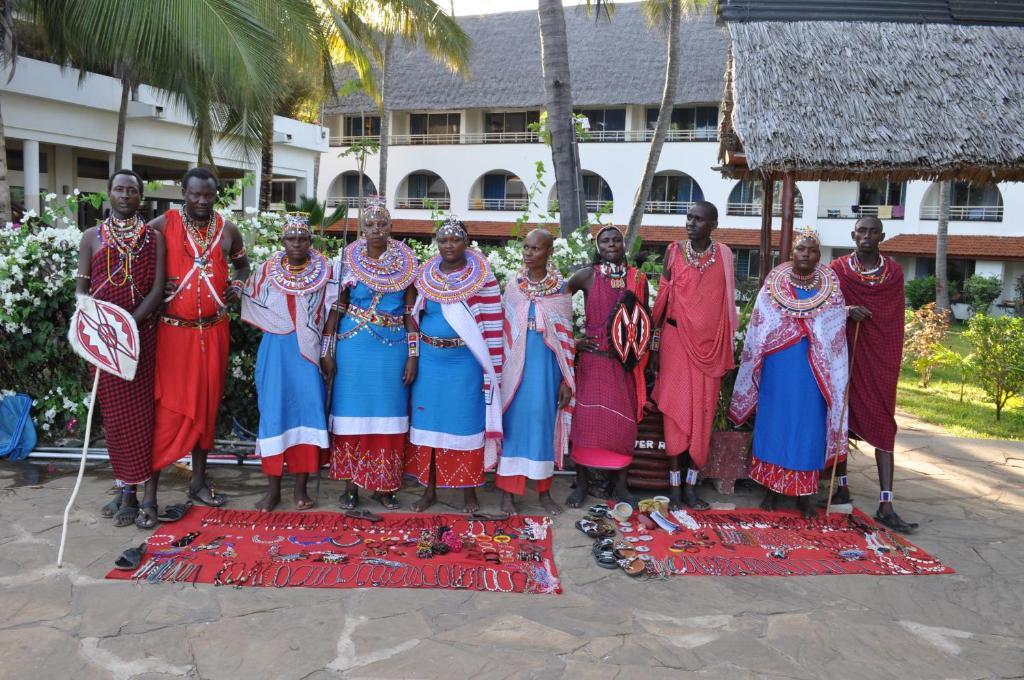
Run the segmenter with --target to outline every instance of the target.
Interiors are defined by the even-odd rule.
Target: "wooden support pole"
[[[793,243],[793,234],[795,211],[795,182],[792,173],[788,172],[783,175],[781,206],[780,262],[786,262],[790,260]]]
[[[774,182],[770,174],[762,177],[761,208],[761,225],[759,259],[759,286],[763,285],[764,281],[772,266],[772,249],[771,242]]]

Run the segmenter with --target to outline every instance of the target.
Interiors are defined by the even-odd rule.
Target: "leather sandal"
[[[909,534],[914,532],[919,528],[919,523],[913,523],[905,522],[894,510],[884,515],[878,512],[875,513],[874,519],[887,528],[902,534]]]
[[[162,523],[172,523],[182,519],[193,505],[190,500],[185,503],[181,503],[165,506],[164,511],[157,516],[157,520]]]
[[[133,571],[137,569],[146,550],[146,543],[144,542],[137,547],[125,550],[116,560],[114,564],[115,569],[123,571]]]

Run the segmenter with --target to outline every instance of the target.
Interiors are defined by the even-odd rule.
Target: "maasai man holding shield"
[[[127,381],[105,371],[101,371],[97,391],[97,402],[103,415],[106,443],[115,478],[121,485],[121,496],[103,507],[101,515],[113,518],[115,526],[122,527],[136,524],[142,528],[152,528],[156,522],[156,482],[151,483],[154,406],[153,392],[156,351],[156,316],[164,288],[165,250],[163,236],[147,224],[137,213],[143,197],[144,184],[140,176],[132,170],[118,170],[107,183],[112,211],[108,218],[84,232],[81,240],[76,293],[116,304],[132,314],[139,332],[139,360],[134,380]],[[146,493],[140,509],[135,486],[146,482]]]
[[[892,488],[894,473],[894,447],[897,428],[895,417],[896,394],[903,350],[905,297],[903,272],[897,262],[879,253],[879,245],[885,238],[882,222],[876,217],[871,216],[858,219],[851,234],[856,246],[855,253],[834,260],[830,266],[839,279],[849,315],[847,332],[854,369],[850,377],[849,410],[849,434],[853,438],[865,441],[875,448],[875,456],[881,490],[875,519],[894,531],[912,533],[919,525],[903,521],[892,507]],[[839,486],[832,500],[833,504],[850,502],[846,457],[839,460],[837,471]]]
[[[306,215],[287,215],[282,234],[283,249],[273,254],[246,282],[242,302],[242,320],[264,331],[257,354],[255,380],[260,415],[256,448],[264,474],[269,478],[269,490],[255,507],[268,513],[281,501],[281,480],[285,468],[295,476],[294,505],[297,510],[307,510],[315,504],[307,492],[308,476],[317,472],[321,464],[321,450],[329,446],[325,406],[326,387],[320,372],[322,332],[337,291],[337,285],[330,285],[332,270],[330,260],[311,248],[312,233]]]
[[[707,460],[722,375],[734,367],[733,338],[737,325],[733,256],[727,245],[712,240],[711,235],[717,224],[718,214],[715,205],[699,200],[688,211],[686,227],[688,240],[669,244],[653,315],[655,328],[649,364],[657,375],[653,397],[664,417],[664,432],[669,463],[670,502],[674,508],[682,504],[697,510],[707,509],[710,505],[697,496],[695,490],[699,469],[703,468]],[[684,487],[680,467],[681,459],[687,469]]]
[[[535,229],[527,235],[523,245],[524,267],[506,284],[503,299],[505,313],[504,336],[504,364],[502,380],[503,420],[503,445],[496,478],[496,486],[502,490],[502,511],[515,514],[514,496],[524,496],[528,479],[535,480],[540,502],[549,514],[558,514],[562,510],[549,495],[555,466],[560,468],[567,449],[571,416],[569,409],[574,387],[572,299],[562,275],[550,261],[554,240],[550,233],[542,229]]]
[[[797,506],[807,518],[816,514],[810,500],[817,491],[820,470],[845,451],[847,432],[844,394],[847,382],[846,310],[838,279],[832,270],[820,264],[820,241],[816,232],[808,228],[796,234],[791,261],[782,264],[770,271],[757,298],[749,324],[730,409],[730,419],[741,425],[756,411],[750,478],[768,489],[761,508],[774,511],[781,495],[798,497]]]
[[[420,513],[436,502],[436,487],[464,489],[464,511],[471,513],[480,510],[475,488],[484,485],[484,471],[496,467],[502,434],[501,398],[499,384],[502,367],[502,313],[500,289],[485,256],[469,247],[465,224],[450,215],[435,234],[439,253],[424,263],[416,280],[418,296],[412,311],[420,329],[419,364],[411,399],[410,447],[406,461],[406,471],[427,489],[412,509]]]
[[[643,374],[648,347],[646,341],[634,340],[642,345],[629,348],[628,359],[619,354],[615,341],[625,329],[617,321],[626,317],[635,318],[648,303],[648,286],[645,275],[627,262],[623,235],[619,228],[611,225],[602,228],[597,235],[596,263],[575,273],[569,283],[570,291],[585,291],[585,337],[576,342],[577,358],[576,366],[577,392],[571,432],[572,456],[577,472],[576,487],[565,503],[571,508],[581,507],[588,494],[589,468],[615,471],[614,495],[619,501],[634,502],[626,482],[626,469],[631,462],[637,433],[637,427],[646,399],[646,389]],[[635,326],[630,334],[636,339],[644,335]],[[652,331],[647,327],[646,336],[648,342]]]
[[[154,484],[161,469],[190,453],[192,457],[192,476],[187,493],[191,500],[213,507],[222,506],[227,500],[211,489],[206,476],[207,454],[213,446],[217,417],[225,384],[230,338],[226,305],[238,300],[249,273],[249,264],[241,234],[235,224],[215,213],[218,183],[210,171],[204,168],[194,168],[186,172],[181,183],[185,207],[172,209],[149,223],[164,234],[167,253],[167,279],[165,305],[157,333],[156,386],[156,414],[153,448]],[[233,280],[229,275],[229,261],[234,269]]]

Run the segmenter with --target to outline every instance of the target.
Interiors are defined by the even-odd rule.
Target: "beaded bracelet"
[[[239,279],[235,279],[230,282],[230,286],[237,289],[241,292],[244,288],[244,282]]]
[[[407,334],[408,354],[409,357],[419,357],[419,348],[420,334],[416,332],[411,332]]]
[[[659,328],[653,331],[652,336],[650,343],[650,351],[658,352],[660,348],[660,343],[661,329]]]
[[[238,260],[243,258],[247,256],[247,252],[244,246],[236,253],[229,256],[231,260]]]
[[[338,311],[340,315],[344,316],[347,312],[348,304],[336,303],[333,308]]]
[[[75,278],[87,280],[91,280],[91,276],[90,275],[82,274],[77,274],[76,273]]]
[[[405,305],[404,308],[404,314],[410,316],[413,314],[414,306],[415,305]]]
[[[320,357],[323,358],[327,357],[329,351],[330,343],[330,337],[326,335],[322,338],[321,345],[321,352]]]

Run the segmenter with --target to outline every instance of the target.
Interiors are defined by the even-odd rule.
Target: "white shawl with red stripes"
[[[525,366],[530,302],[531,298],[524,292],[513,276],[506,285],[503,302],[505,310],[503,341],[504,349],[504,371],[502,381],[502,411],[509,408],[521,383]],[[575,394],[574,363],[574,346],[572,316],[572,297],[569,292],[533,298],[535,327],[542,333],[545,345],[554,353],[564,381]],[[564,455],[568,452],[569,437],[574,400],[556,414],[553,447],[556,467],[561,470]]]

